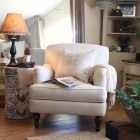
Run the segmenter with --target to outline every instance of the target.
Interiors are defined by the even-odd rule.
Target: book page
[[[58,82],[68,87],[71,87],[76,86],[82,83],[82,82],[77,79],[73,77],[63,77],[59,78],[55,78]]]

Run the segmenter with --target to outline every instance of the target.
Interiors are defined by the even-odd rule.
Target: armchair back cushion
[[[96,55],[90,58],[95,60],[93,60],[94,67],[97,64],[104,64],[104,65],[108,64],[109,60],[109,52],[108,48],[103,46],[91,44],[73,43],[65,43],[63,44],[56,44],[48,46],[46,50],[45,61],[45,62],[50,64],[52,67],[54,71],[54,73],[56,73],[58,64],[62,53],[67,49],[72,53],[77,54],[84,53],[88,52],[86,53],[93,51],[93,52],[95,51],[94,55]]]

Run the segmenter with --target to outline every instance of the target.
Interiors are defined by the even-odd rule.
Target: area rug
[[[97,132],[93,131],[92,132],[88,131],[83,131],[70,133],[56,134],[49,134],[44,136],[28,137],[27,140],[110,140],[106,137],[105,136],[103,129],[101,132]]]

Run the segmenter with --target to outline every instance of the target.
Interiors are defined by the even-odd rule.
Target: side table
[[[23,119],[31,117],[31,114],[29,108],[29,87],[32,83],[33,85],[33,68],[24,68],[10,67],[6,67],[5,70],[5,114],[7,118],[14,119]]]
[[[5,73],[4,75],[5,71],[6,63],[0,63],[0,107],[4,107],[5,101],[5,79],[4,77]]]
[[[135,80],[140,81],[140,61],[132,60],[122,60],[122,61],[124,64],[123,80],[123,85],[122,90],[127,90],[125,89],[130,90],[132,88],[132,84],[133,80]]]

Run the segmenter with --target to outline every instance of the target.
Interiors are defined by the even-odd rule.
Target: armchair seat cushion
[[[100,86],[95,86],[91,84],[87,83],[84,83],[84,84],[69,88],[63,88],[55,84],[51,83],[43,83],[39,84],[35,84],[30,86],[30,98],[33,100],[44,100],[61,101],[76,102],[80,102],[99,103],[106,102],[107,97],[107,93],[106,89]]]

